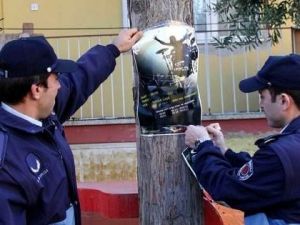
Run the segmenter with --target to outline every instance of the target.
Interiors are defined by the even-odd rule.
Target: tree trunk
[[[185,147],[184,140],[184,134],[160,135],[140,135],[140,128],[137,126],[138,176],[138,183],[140,207],[140,225],[202,225],[202,194],[199,189],[197,184],[193,179],[181,156],[181,153]],[[192,0],[128,0],[128,10],[132,27],[138,27],[141,31],[156,24],[168,20],[175,20],[184,22],[191,25],[193,20]],[[139,80],[137,72],[135,70],[135,87],[139,87]],[[138,104],[137,94],[138,88],[134,88],[134,95],[135,105]]]
[[[138,184],[140,204],[140,225],[198,225],[202,224],[202,210],[201,212],[202,195],[196,182],[193,178],[181,157],[181,153],[184,148],[184,134],[174,134],[172,135],[141,135],[140,140],[140,149],[138,149]]]
[[[193,0],[128,0],[128,9],[130,21],[133,27],[137,27],[142,30],[155,24],[162,21],[169,20],[175,20],[184,22],[189,25],[193,25]]]

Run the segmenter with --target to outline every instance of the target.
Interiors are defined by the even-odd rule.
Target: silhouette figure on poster
[[[169,55],[165,53],[170,49],[168,48],[163,48],[156,52],[158,54],[162,54],[167,64],[168,70],[169,70],[169,74],[174,76],[175,75],[181,77],[188,77],[193,71],[191,70],[192,68],[191,64],[193,59],[194,60],[198,57],[197,47],[193,46],[195,39],[193,38],[190,40],[191,33],[185,35],[180,39],[178,41],[174,35],[169,36],[169,42],[166,42],[160,39],[156,36],[154,38],[156,41],[163,45],[172,47],[171,52]]]

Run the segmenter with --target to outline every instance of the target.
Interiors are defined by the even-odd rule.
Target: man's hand
[[[141,38],[143,34],[142,31],[139,31],[135,28],[131,28],[133,29],[125,29],[121,31],[120,32],[118,36],[114,39],[113,44],[118,48],[121,53],[124,52],[129,51],[136,42]]]
[[[223,133],[222,133],[220,125],[217,123],[211,123],[213,124],[209,124],[206,128],[211,137],[214,144],[215,145],[219,147],[223,155],[224,155],[228,148],[226,146]]]
[[[211,139],[208,133],[206,128],[202,126],[197,126],[189,125],[185,133],[185,143],[188,147],[193,148],[195,148],[195,142],[200,139],[201,139],[202,142],[206,140],[210,140]]]

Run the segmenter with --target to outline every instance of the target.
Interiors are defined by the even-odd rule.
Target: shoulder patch
[[[6,152],[7,138],[7,133],[4,131],[0,129],[0,168],[2,167]]]
[[[239,180],[244,181],[250,178],[253,174],[253,164],[252,160],[251,160],[246,163],[238,170],[237,175]]]

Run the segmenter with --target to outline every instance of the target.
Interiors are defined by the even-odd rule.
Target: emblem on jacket
[[[241,167],[237,173],[238,179],[242,181],[244,181],[250,178],[253,174],[253,163],[251,159],[250,161],[245,164]]]
[[[35,154],[31,153],[29,153],[26,158],[27,165],[32,173],[35,175],[38,183],[41,181],[42,177],[48,173],[48,169],[44,168],[45,169],[42,169],[42,165],[40,159]]]
[[[32,153],[29,153],[26,158],[27,164],[30,170],[35,174],[39,172],[41,167],[41,165],[40,161],[38,157]]]

